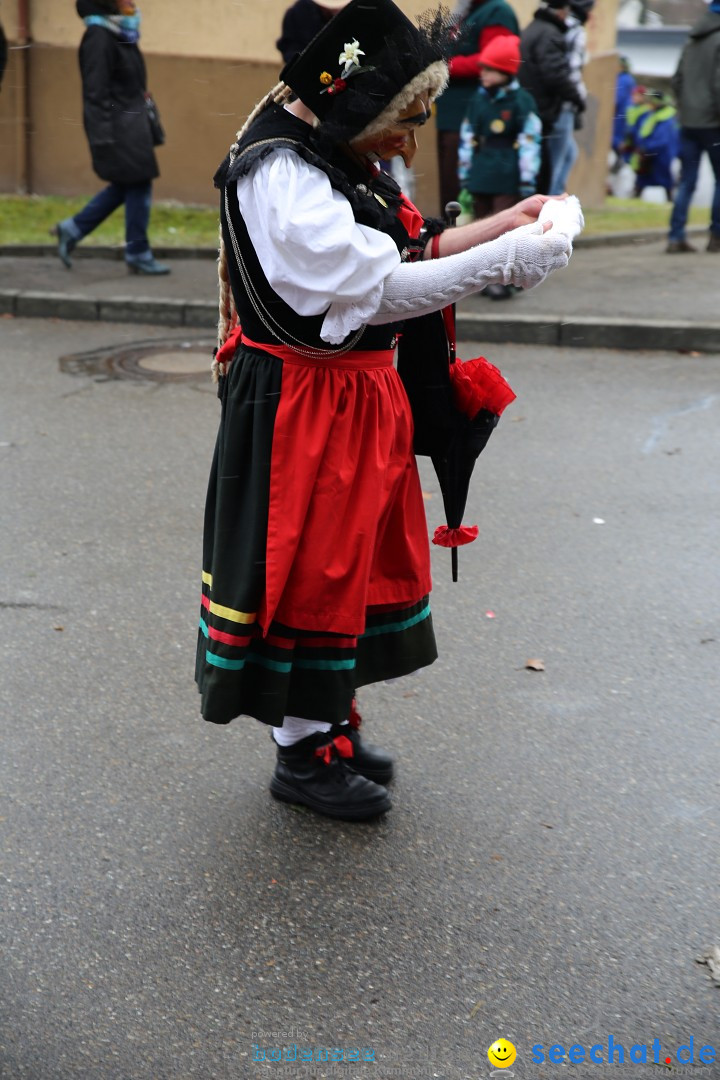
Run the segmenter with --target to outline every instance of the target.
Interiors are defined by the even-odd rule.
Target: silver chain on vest
[[[226,221],[235,257],[240,273],[243,285],[258,318],[274,338],[297,353],[310,359],[318,359],[340,356],[352,350],[357,345],[367,326],[363,326],[343,345],[334,349],[319,349],[310,347],[281,326],[264,307],[260,296],[252,281],[242,256],[230,214],[228,191],[227,183],[224,189],[224,202]],[[277,140],[263,140],[263,142],[273,142]],[[260,144],[253,144],[253,148]]]

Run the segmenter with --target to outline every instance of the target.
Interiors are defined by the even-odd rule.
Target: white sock
[[[331,723],[317,721],[291,716],[285,716],[282,727],[273,727],[273,737],[280,746],[287,747],[317,732],[328,732],[332,727]]]

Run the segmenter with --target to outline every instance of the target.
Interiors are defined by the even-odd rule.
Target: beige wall
[[[261,61],[275,65],[280,60],[273,44],[279,33],[282,16],[290,0],[204,0],[200,3],[187,0],[142,0],[143,26],[143,51],[147,54],[156,54]],[[75,12],[74,0],[31,0],[32,40],[45,45],[77,47],[82,31],[82,25]],[[589,22],[590,49],[594,54],[615,48],[615,24],[618,0],[599,0]],[[17,37],[17,0],[0,0],[0,17],[10,40]],[[527,25],[537,4],[534,0],[514,0],[513,5],[521,26]],[[426,0],[404,0],[401,7],[412,17],[433,5]]]
[[[216,202],[211,177],[236,131],[256,101],[276,80],[282,62],[274,46],[287,0],[202,0],[201,4],[178,0],[144,0],[142,48],[147,62],[150,88],[157,98],[168,138],[158,155],[162,175],[156,186],[156,196],[203,204]],[[74,0],[32,0],[32,46],[28,54],[30,131],[27,175],[30,190],[38,193],[89,194],[100,184],[92,172],[82,126],[80,79],[77,64],[77,48],[83,27],[75,12]],[[578,135],[581,156],[570,183],[587,205],[602,205],[614,96],[616,60],[614,55],[616,0],[600,0],[588,26],[592,58],[585,74],[591,96],[586,126]],[[23,97],[19,89],[20,52],[13,51],[0,98],[0,191],[20,190],[23,161],[20,117]],[[437,174],[434,131],[431,124],[424,132],[416,164],[418,205],[425,213],[437,213]],[[10,40],[16,38],[16,2],[0,0],[0,15]],[[535,6],[534,0],[519,0],[514,4],[521,26],[528,24]],[[429,0],[408,0],[402,6],[411,15],[426,9]]]
[[[6,35],[9,40],[13,41],[17,39],[17,3],[13,0],[0,0],[0,18]]]

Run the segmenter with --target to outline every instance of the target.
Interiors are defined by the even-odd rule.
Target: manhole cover
[[[60,369],[69,375],[94,375],[106,378],[127,378],[154,381],[196,381],[206,379],[210,382],[210,368],[214,343],[210,341],[162,341],[139,342],[64,356],[59,359]]]

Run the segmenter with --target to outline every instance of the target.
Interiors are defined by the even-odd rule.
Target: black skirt
[[[272,620],[265,627],[258,618],[266,593],[266,557],[273,443],[283,384],[283,360],[255,349],[239,348],[222,385],[222,415],[208,489],[204,527],[202,601],[195,676],[202,699],[202,716],[211,723],[226,724],[239,715],[251,716],[269,725],[280,726],[286,714],[335,724],[346,719],[357,687],[408,674],[435,661],[437,654],[426,588],[393,602],[365,606],[361,632],[342,633]],[[302,458],[302,432],[298,439],[298,457]],[[361,372],[362,379],[371,379],[371,373]]]

